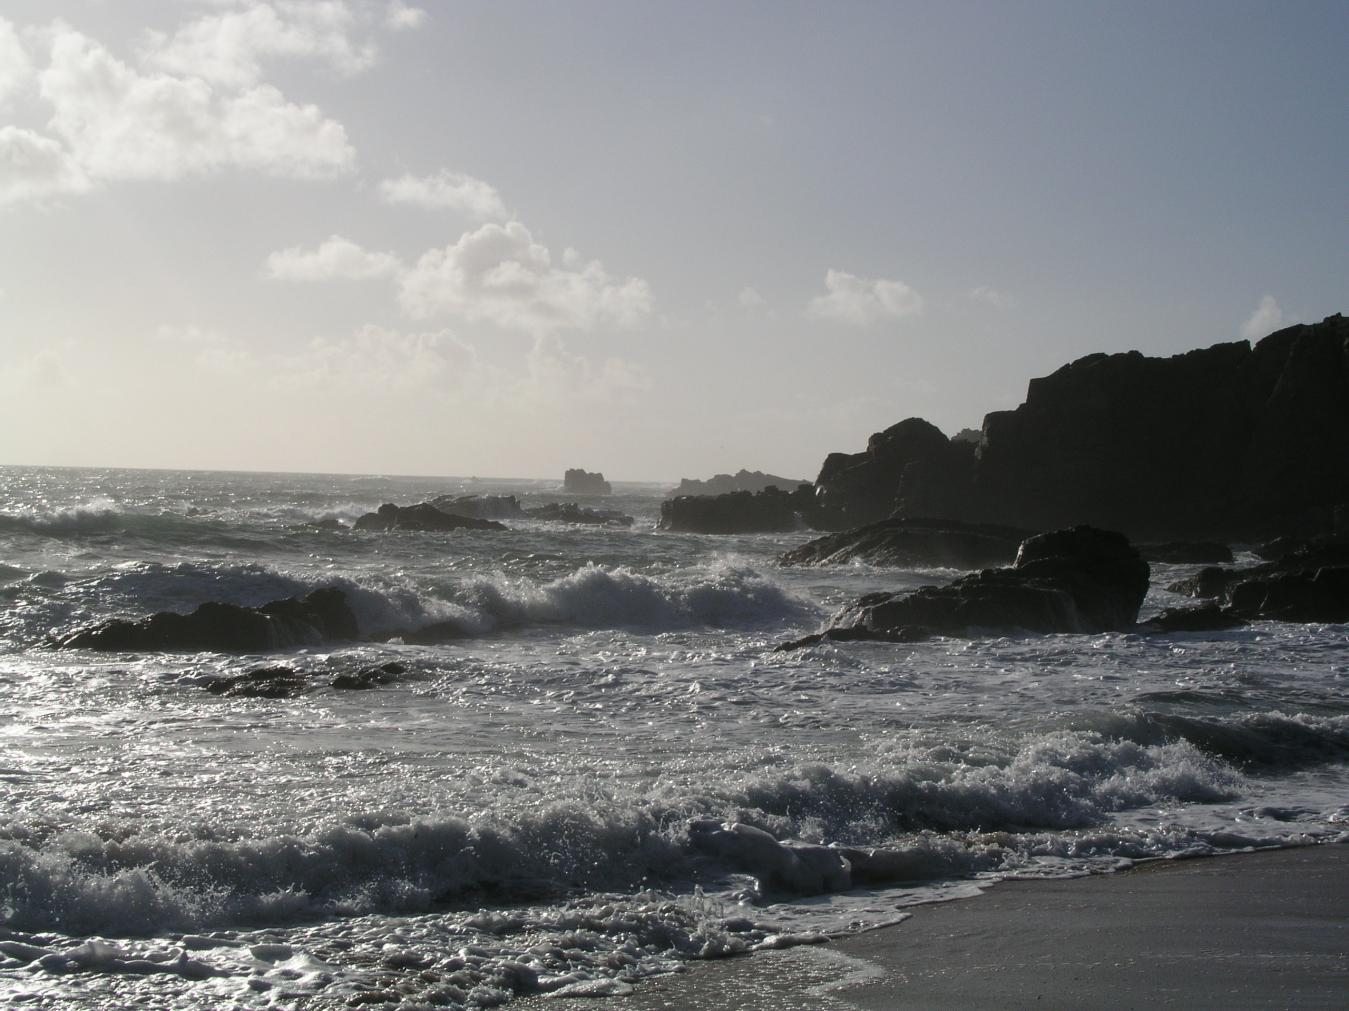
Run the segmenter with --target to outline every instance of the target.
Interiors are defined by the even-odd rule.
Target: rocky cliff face
[[[1148,358],[1137,352],[1090,355],[1030,383],[1025,403],[1015,410],[987,415],[978,446],[950,440],[922,419],[910,419],[872,437],[864,454],[829,456],[815,485],[825,526],[836,527],[868,522],[889,514],[993,522],[1040,530],[1085,523],[1148,539],[1211,537],[1249,541],[1287,533],[1330,533],[1349,522],[1349,320],[1338,314],[1318,324],[1294,326],[1270,335],[1253,348],[1246,342],[1223,344],[1169,358]]]

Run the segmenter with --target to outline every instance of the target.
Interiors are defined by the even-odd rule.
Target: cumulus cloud
[[[1294,318],[1286,317],[1274,296],[1266,294],[1260,300],[1254,311],[1241,327],[1241,336],[1245,339],[1253,341],[1260,339],[1274,331],[1297,322]]]
[[[866,326],[881,320],[922,314],[924,303],[922,297],[907,284],[897,280],[863,278],[844,271],[828,269],[825,280],[826,294],[814,297],[810,302],[808,308],[811,315],[859,326]]]
[[[37,202],[64,195],[84,192],[91,188],[92,182],[64,146],[54,139],[20,127],[0,126],[0,204],[29,201]]]
[[[737,301],[740,306],[745,309],[750,310],[761,308],[765,305],[765,299],[754,287],[747,286],[738,293]]]
[[[504,224],[487,224],[462,236],[456,243],[424,253],[414,266],[401,275],[399,298],[404,309],[417,318],[445,314],[540,334],[563,328],[589,329],[601,325],[631,326],[647,316],[652,308],[648,283],[638,278],[620,279],[608,273],[599,261],[582,262],[576,255],[564,255],[562,267],[555,265],[549,252],[518,220]]]
[[[356,243],[339,235],[333,235],[314,249],[308,250],[301,247],[292,247],[271,253],[266,260],[265,274],[272,279],[292,281],[363,280],[392,276],[398,272],[401,266],[399,259],[391,253],[367,251]]]
[[[410,6],[401,0],[390,0],[386,8],[384,21],[386,26],[391,30],[397,31],[410,30],[418,27],[426,20],[426,12],[422,9]]]
[[[443,171],[435,175],[419,177],[408,175],[382,181],[378,189],[382,199],[392,204],[407,204],[433,209],[445,209],[460,213],[479,221],[505,220],[510,216],[497,190],[489,184],[466,174]]]
[[[33,72],[30,60],[16,30],[11,22],[0,17],[0,108],[10,96],[17,92],[31,80]]]
[[[328,0],[285,0],[275,3],[257,2],[193,19],[172,34],[149,33],[141,50],[146,66],[178,76],[192,76],[226,87],[243,88],[257,84],[262,79],[262,62],[270,58],[315,59],[346,75],[354,75],[374,65],[377,50],[372,42],[355,40],[356,14],[347,4]]]
[[[330,177],[350,171],[355,160],[343,126],[325,117],[316,106],[291,104],[276,88],[264,84],[237,92],[223,92],[204,79],[136,71],[96,42],[71,29],[57,29],[52,42],[50,64],[40,75],[40,94],[53,106],[50,126],[81,170],[94,179],[172,179],[230,168],[249,169],[275,175],[302,178]]]
[[[966,294],[970,299],[982,302],[999,309],[1010,308],[1013,304],[1011,297],[996,289],[986,285],[982,285],[972,289]]]

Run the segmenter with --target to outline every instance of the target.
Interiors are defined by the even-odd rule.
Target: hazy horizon
[[[388,0],[157,0],[128,7],[89,0],[14,0],[0,14],[0,464],[428,476],[508,475],[558,481],[569,466],[601,471],[612,481],[665,482],[746,468],[812,480],[829,451],[861,451],[869,434],[915,415],[951,434],[1022,402],[1028,381],[1093,351],[1172,355],[1349,309],[1344,101],[1349,7],[1336,3],[806,5],[438,4]]]

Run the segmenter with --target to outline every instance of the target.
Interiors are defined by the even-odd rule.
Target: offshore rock
[[[56,644],[60,647],[124,652],[167,651],[266,652],[338,640],[352,640],[358,637],[357,622],[342,590],[327,588],[313,591],[302,599],[284,598],[253,608],[218,602],[204,603],[188,615],[162,611],[141,620],[114,620],[77,632]]]
[[[1260,619],[1300,623],[1340,623],[1349,621],[1349,544],[1339,540],[1322,540],[1306,543],[1276,561],[1245,568],[1207,568],[1189,579],[1175,582],[1167,589],[1192,596],[1214,598],[1215,606],[1226,603],[1226,610],[1235,617],[1250,620]]]
[[[807,526],[815,504],[814,494],[810,485],[801,485],[795,491],[787,492],[774,488],[759,493],[736,492],[715,496],[682,496],[662,502],[659,528],[670,531],[719,534],[793,531]]]
[[[924,629],[943,634],[963,634],[974,632],[1095,633],[1128,629],[1134,625],[1149,584],[1149,566],[1122,534],[1082,526],[1033,536],[1021,544],[1014,566],[971,573],[943,587],[929,586],[906,592],[868,594],[841,612],[833,628],[863,629],[871,633],[902,635],[905,629]]]
[[[1020,545],[1032,532],[988,524],[975,524],[949,520],[892,518],[851,530],[818,538],[784,554],[779,561],[782,565],[826,565],[859,562],[875,566],[938,567],[973,569],[1010,564],[1015,559]]]
[[[414,531],[446,531],[462,529],[499,531],[509,529],[497,521],[447,513],[430,502],[404,507],[389,503],[381,506],[377,512],[364,514],[356,520],[353,529],[383,531],[401,530]]]
[[[606,481],[602,472],[591,473],[579,468],[565,470],[564,476],[563,491],[568,494],[585,495],[609,495],[613,492],[610,483]]]
[[[680,483],[667,497],[720,495],[739,491],[758,492],[773,488],[788,490],[809,482],[781,477],[758,471],[741,469],[734,474],[717,474],[707,480],[683,478]]]
[[[430,504],[442,512],[457,516],[475,519],[490,519],[494,520],[520,518],[525,514],[520,503],[515,495],[473,495],[454,496],[444,495],[431,500]]]
[[[587,508],[574,503],[550,503],[543,506],[524,510],[522,515],[531,519],[585,525],[632,526],[635,519],[616,510]]]
[[[830,454],[816,479],[823,527],[841,529],[894,514],[992,522],[1043,531],[1081,523],[1121,531],[1138,541],[1210,540],[1251,543],[1283,535],[1349,534],[1349,320],[1337,314],[1319,323],[1285,328],[1252,345],[1243,340],[1166,358],[1147,357],[1137,352],[1089,355],[1031,382],[1022,406],[986,416],[978,446],[950,439],[921,419],[910,419],[871,437],[864,454]]]

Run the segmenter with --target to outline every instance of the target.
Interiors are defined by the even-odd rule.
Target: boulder
[[[1202,605],[1164,610],[1139,626],[1142,631],[1163,633],[1182,632],[1201,632],[1225,630],[1245,626],[1246,622],[1228,610],[1212,602]]]
[[[357,530],[390,531],[396,530],[419,531],[448,531],[461,529],[502,531],[508,529],[499,522],[448,513],[429,502],[400,508],[392,503],[382,505],[376,513],[367,513],[358,518],[353,527]]]
[[[585,525],[631,526],[635,519],[616,510],[586,508],[574,503],[550,503],[543,506],[524,510],[523,515],[531,519]]]
[[[1122,535],[1089,527],[1077,527],[1033,536],[1022,543],[1013,566],[971,573],[943,587],[930,586],[896,593],[882,592],[865,595],[838,615],[831,630],[860,629],[884,635],[903,635],[906,630],[923,629],[946,634],[965,634],[973,632],[1095,633],[1132,628],[1148,588],[1149,566]]]
[[[357,621],[342,590],[327,588],[314,591],[302,598],[284,598],[253,608],[218,602],[204,603],[188,615],[164,611],[139,620],[112,620],[75,633],[55,644],[59,647],[125,652],[166,651],[265,652],[335,641],[358,638]]]
[[[916,567],[941,567],[971,569],[1010,564],[1015,558],[1020,544],[1031,532],[989,524],[975,524],[949,520],[892,518],[851,530],[818,538],[784,554],[779,561],[782,565],[826,565],[859,562],[877,566]]]
[[[563,491],[568,494],[593,496],[594,495],[609,495],[613,492],[610,483],[606,481],[602,472],[591,473],[579,468],[565,470],[564,476]]]
[[[277,698],[292,698],[302,694],[309,686],[303,675],[291,668],[282,665],[252,670],[240,675],[224,676],[211,679],[204,686],[208,692],[228,697]]]
[[[1349,543],[1334,539],[1306,542],[1277,561],[1244,568],[1207,567],[1193,577],[1171,584],[1168,589],[1191,596],[1215,598],[1215,605],[1224,604],[1232,616],[1249,621],[1258,619],[1302,623],[1340,623],[1349,621]]]
[[[742,469],[733,475],[718,474],[707,480],[683,478],[678,486],[669,493],[668,497],[727,494],[735,491],[760,492],[769,488],[790,489],[807,482],[796,479],[785,478],[762,472]]]
[[[774,488],[758,493],[736,492],[715,496],[682,496],[662,501],[659,528],[670,531],[721,534],[768,532],[783,532],[801,529],[807,525],[806,515],[814,508],[814,496],[810,485],[800,485],[796,491],[787,492]]]
[[[494,520],[520,518],[525,514],[520,503],[515,495],[444,495],[431,500],[430,504],[442,512],[457,516],[475,519],[489,519]]]

